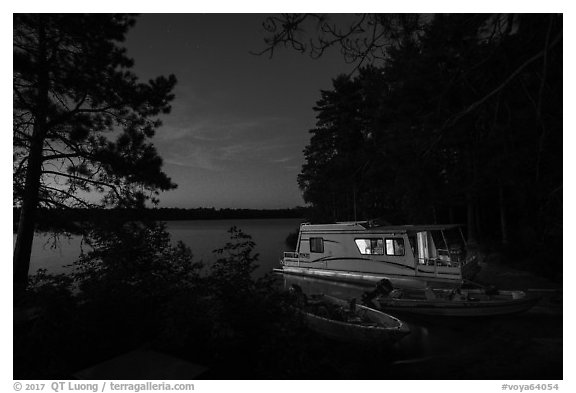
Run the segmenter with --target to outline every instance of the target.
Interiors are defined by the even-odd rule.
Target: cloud
[[[173,151],[163,154],[165,163],[175,165],[191,168],[195,168],[206,169],[210,171],[222,171],[226,169],[221,163],[214,159],[215,155],[213,151],[210,151],[199,146],[190,146],[184,151]]]
[[[273,159],[270,161],[273,163],[285,163],[290,161],[293,160],[293,157],[289,156],[290,157],[285,157]]]
[[[175,122],[163,126],[155,139],[155,143],[166,163],[176,165],[218,171],[240,169],[248,165],[266,165],[270,163],[285,163],[292,160],[293,156],[301,151],[300,143],[292,138],[292,134],[285,132],[286,125],[283,119],[268,117],[253,119],[239,119],[232,117],[218,117]]]

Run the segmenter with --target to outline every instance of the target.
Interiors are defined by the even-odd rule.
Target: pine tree
[[[14,253],[14,277],[15,291],[26,288],[37,210],[39,206],[49,207],[142,206],[146,200],[157,201],[158,191],[177,187],[161,169],[162,161],[153,145],[149,141],[160,124],[158,115],[169,113],[176,77],[159,77],[146,83],[141,82],[131,70],[133,63],[121,45],[127,32],[136,22],[132,15],[88,14],[15,14],[13,31],[14,71],[13,79],[14,205],[21,208],[17,237]],[[91,195],[98,191],[103,197],[97,203]]]

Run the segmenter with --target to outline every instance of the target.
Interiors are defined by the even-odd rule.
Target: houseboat
[[[449,287],[460,286],[466,279],[470,279],[479,269],[475,255],[466,251],[466,242],[459,225],[417,225],[383,226],[371,221],[345,222],[333,224],[301,224],[298,239],[296,251],[284,253],[278,272],[368,285],[372,285],[385,278],[398,288]]]

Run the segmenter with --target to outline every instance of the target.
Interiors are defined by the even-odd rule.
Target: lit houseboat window
[[[386,255],[402,256],[405,255],[404,240],[405,239],[399,238],[387,238],[386,241]]]
[[[384,255],[383,243],[383,239],[355,239],[356,244],[361,254]]]
[[[323,253],[324,251],[323,238],[310,238],[310,252],[315,253]]]

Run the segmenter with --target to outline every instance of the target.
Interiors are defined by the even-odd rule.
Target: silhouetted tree
[[[150,140],[159,124],[158,115],[170,112],[171,92],[176,82],[174,75],[160,77],[143,84],[130,70],[133,62],[120,45],[127,31],[134,23],[134,17],[127,15],[93,14],[14,14],[13,132],[14,136],[14,205],[21,207],[17,238],[14,253],[14,277],[15,289],[23,289],[26,285],[34,230],[36,209],[39,205],[48,207],[141,206],[149,198],[154,202],[158,191],[175,188],[175,184],[161,171],[162,162]],[[103,193],[102,202],[93,202],[92,191]]]
[[[269,17],[265,23],[271,35],[265,40],[268,46],[262,53],[271,53],[280,46],[287,46],[316,57],[332,46],[338,47],[345,58],[355,63],[351,76],[335,78],[333,89],[322,93],[316,107],[318,123],[305,154],[306,159],[299,180],[305,199],[322,219],[351,219],[350,205],[362,213],[358,218],[369,218],[382,213],[394,221],[467,221],[469,238],[486,237],[504,244],[513,242],[524,250],[536,245],[539,250],[560,249],[562,210],[562,15],[492,14],[464,14],[408,16],[384,15],[289,15]],[[311,28],[315,23],[319,28],[314,33]],[[378,67],[363,67],[367,62]],[[354,192],[350,198],[350,184]]]
[[[314,109],[317,113],[317,127],[311,131],[311,141],[304,151],[306,160],[298,179],[305,201],[313,204],[317,210],[316,216],[326,219],[353,219],[363,215],[356,207],[361,207],[363,211],[370,210],[371,206],[364,193],[366,183],[372,180],[367,175],[375,158],[374,134],[384,90],[387,88],[380,69],[372,67],[360,68],[358,77],[353,80],[343,74],[333,80],[334,90],[321,92],[321,98]]]

